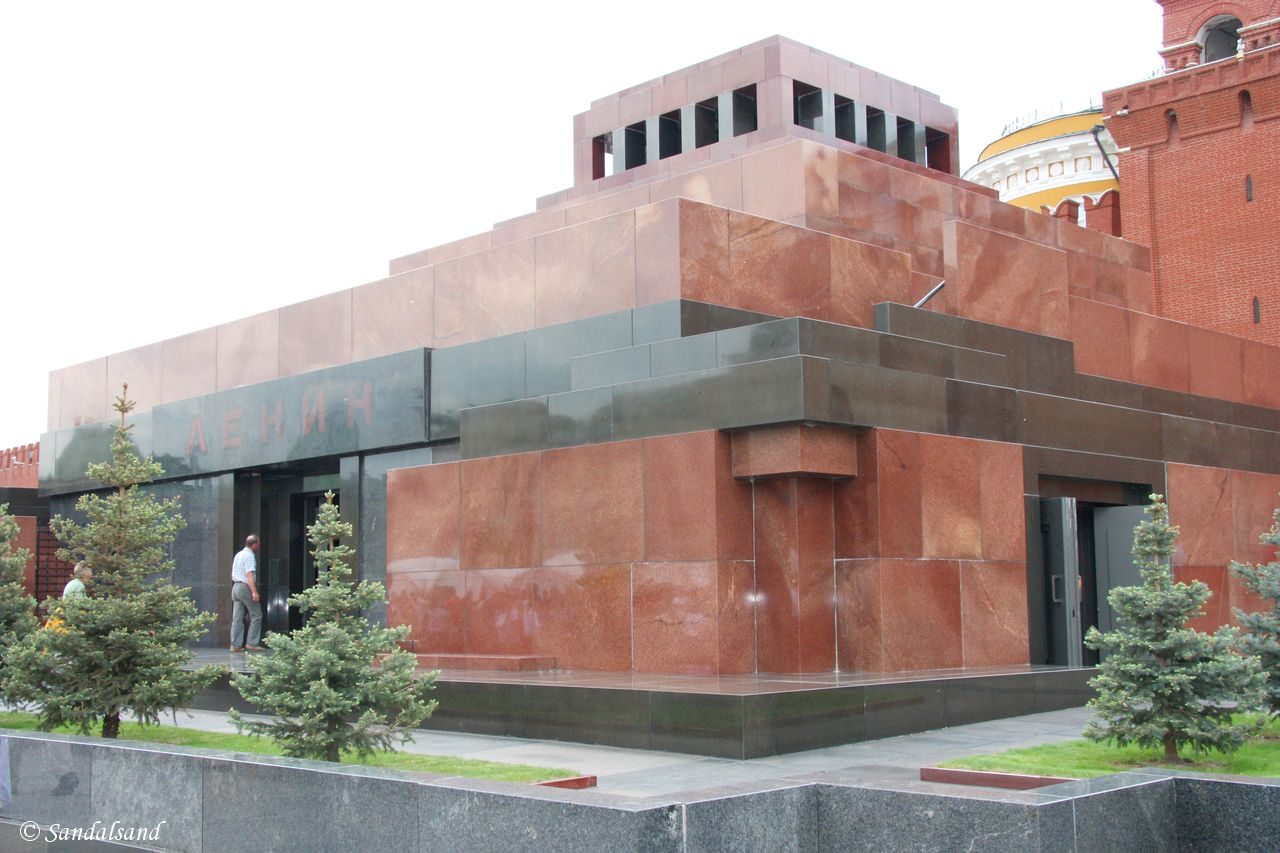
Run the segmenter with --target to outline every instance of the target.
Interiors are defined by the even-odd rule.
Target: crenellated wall
[[[1106,125],[1122,147],[1119,156],[1123,185],[1123,236],[1152,249],[1155,299],[1151,312],[1178,321],[1256,341],[1280,345],[1280,284],[1276,279],[1275,239],[1280,223],[1275,193],[1280,183],[1280,45],[1188,69],[1105,93]]]
[[[0,450],[0,488],[12,488],[33,489],[37,488],[40,453],[39,441],[26,445]]]

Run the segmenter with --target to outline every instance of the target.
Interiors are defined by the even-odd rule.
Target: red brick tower
[[[1268,343],[1280,343],[1280,259],[1277,254],[1280,219],[1280,2],[1269,0],[1158,0],[1164,8],[1164,75],[1104,94],[1106,124],[1120,147],[1120,171],[1123,176],[1124,238],[1148,245],[1153,251],[1156,314]]]

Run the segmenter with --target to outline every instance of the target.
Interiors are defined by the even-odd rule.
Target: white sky
[[[389,259],[489,229],[493,223],[533,211],[535,198],[572,185],[571,119],[594,99],[773,34],[781,34],[937,93],[960,112],[963,167],[1015,118],[1081,108],[1103,90],[1146,78],[1159,67],[1160,7],[1152,0],[939,2],[669,3],[476,3],[276,1],[0,0],[0,357],[8,390],[0,407],[0,448],[33,441],[46,429],[48,371],[384,277]]]

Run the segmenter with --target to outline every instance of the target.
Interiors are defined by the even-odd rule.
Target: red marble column
[[[835,655],[833,486],[831,480],[800,477],[755,482],[755,517],[758,663],[761,672],[812,672],[834,670]]]

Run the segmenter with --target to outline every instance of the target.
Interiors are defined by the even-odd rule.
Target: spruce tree
[[[8,513],[8,504],[0,504],[0,667],[6,654],[3,647],[27,637],[38,625],[35,615],[36,601],[28,594],[23,584],[23,573],[31,552],[16,547],[19,529],[16,519]]]
[[[351,524],[342,522],[330,491],[316,521],[307,531],[317,569],[316,584],[288,600],[306,615],[306,625],[287,634],[271,633],[266,640],[272,654],[250,658],[250,671],[238,674],[232,682],[245,699],[276,719],[263,722],[243,720],[233,709],[230,716],[241,730],[271,737],[286,755],[339,762],[342,751],[354,751],[360,758],[411,740],[409,731],[430,716],[437,703],[427,697],[434,686],[435,673],[415,678],[416,657],[397,646],[408,635],[408,627],[382,628],[367,621],[359,611],[385,601],[384,585],[372,581],[353,582],[348,561],[355,551],[339,541],[352,535]]]
[[[122,394],[114,406],[120,417],[111,442],[110,462],[90,464],[87,476],[104,484],[104,492],[81,495],[75,508],[87,520],[84,524],[56,516],[50,525],[63,545],[59,557],[72,562],[86,561],[94,573],[90,594],[56,602],[56,618],[11,647],[4,680],[7,694],[19,703],[37,708],[42,731],[70,723],[86,734],[100,720],[102,737],[117,738],[122,713],[128,712],[145,725],[158,723],[160,713],[182,706],[222,671],[217,665],[185,670],[192,656],[185,644],[197,639],[213,617],[197,610],[186,589],[171,584],[173,562],[167,554],[176,533],[183,525],[176,498],[160,500],[140,487],[163,475],[161,465],[138,455],[125,418],[135,405]]]
[[[1241,646],[1245,652],[1258,657],[1267,676],[1267,704],[1271,715],[1280,717],[1280,560],[1273,559],[1265,564],[1243,564],[1233,561],[1230,565],[1231,571],[1242,579],[1247,589],[1256,595],[1271,602],[1271,609],[1260,612],[1245,612],[1236,607],[1233,612],[1244,631],[1241,637]],[[1273,525],[1269,531],[1261,535],[1260,539],[1265,545],[1280,546],[1280,508],[1273,513]]]
[[[1235,628],[1223,627],[1212,635],[1185,627],[1188,620],[1202,614],[1202,605],[1212,595],[1207,585],[1198,581],[1189,584],[1173,582],[1171,563],[1178,528],[1169,524],[1167,507],[1161,495],[1152,495],[1146,518],[1137,528],[1132,552],[1141,573],[1141,585],[1113,588],[1107,597],[1117,616],[1118,630],[1103,633],[1091,627],[1084,643],[1106,654],[1090,684],[1099,695],[1087,704],[1097,713],[1084,732],[1087,738],[1163,749],[1165,762],[1178,762],[1178,747],[1190,744],[1197,752],[1210,749],[1226,752],[1236,749],[1257,726],[1232,723],[1232,713],[1260,708],[1264,677],[1257,659],[1237,652],[1238,636]]]

